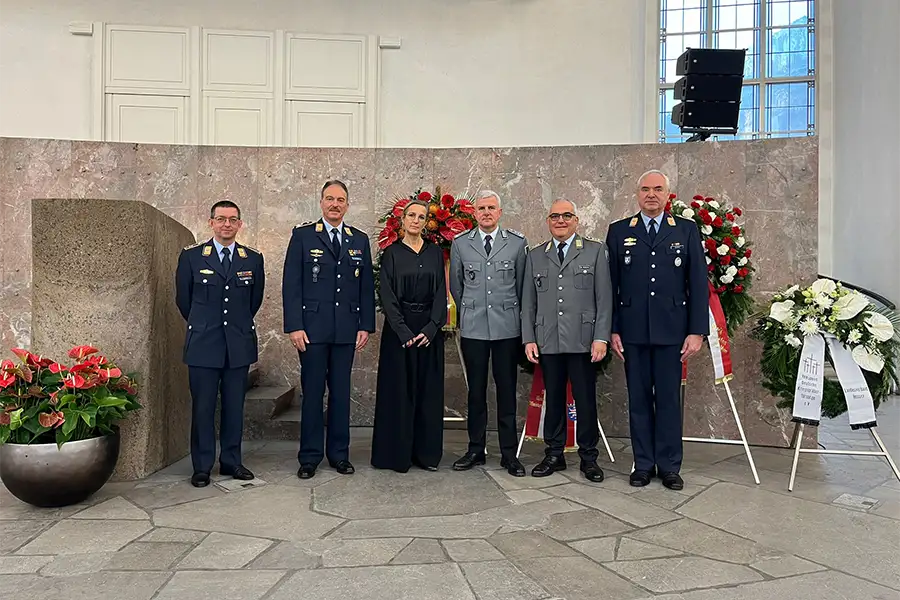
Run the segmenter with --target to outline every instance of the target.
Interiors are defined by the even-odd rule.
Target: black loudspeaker
[[[676,61],[676,74],[682,76],[674,85],[674,98],[682,101],[673,107],[671,121],[680,127],[682,132],[697,134],[686,141],[706,140],[712,134],[737,134],[746,49],[687,49]]]

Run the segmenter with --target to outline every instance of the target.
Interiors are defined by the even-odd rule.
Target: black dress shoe
[[[521,462],[516,458],[508,458],[502,457],[500,463],[501,467],[506,468],[509,474],[518,477],[525,477],[525,469]]]
[[[235,479],[240,480],[250,480],[254,479],[254,474],[248,469],[241,465],[231,468],[220,468],[220,474],[226,476],[230,476]]]
[[[312,465],[302,465],[298,471],[297,476],[301,479],[307,479],[311,478],[315,475],[316,471],[316,466]]]
[[[452,468],[457,471],[469,470],[470,469],[477,465],[486,465],[486,458],[484,454],[479,454],[472,452],[467,452],[466,454],[454,462]]]
[[[581,461],[580,470],[589,481],[598,483],[604,481],[604,471],[597,465],[596,461]]]
[[[195,487],[201,488],[202,487],[206,487],[210,482],[210,477],[208,473],[204,473],[194,473],[191,478],[191,484]]]
[[[349,460],[342,460],[333,465],[337,472],[344,475],[352,474],[355,472],[355,468]]]
[[[653,475],[650,471],[636,470],[630,474],[630,485],[634,487],[641,487],[645,486],[649,484],[651,480]]]
[[[562,456],[545,456],[545,458],[537,465],[532,469],[531,475],[534,477],[543,477],[548,476],[557,471],[565,470],[567,466],[565,460]]]
[[[682,490],[684,486],[683,480],[678,473],[672,472],[667,472],[665,473],[661,473],[660,477],[664,486],[673,490]]]
[[[430,472],[434,472],[438,471],[438,467],[435,465],[426,465],[419,461],[414,459],[412,462],[415,466],[419,468]]]

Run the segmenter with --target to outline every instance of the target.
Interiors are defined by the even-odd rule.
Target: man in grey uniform
[[[597,419],[595,363],[605,356],[610,335],[613,304],[607,249],[603,242],[580,236],[576,232],[578,221],[575,204],[565,200],[558,200],[552,204],[547,221],[552,239],[532,248],[527,255],[522,305],[522,338],[528,360],[541,366],[545,384],[545,416],[544,421],[545,457],[532,471],[533,476],[542,477],[567,468],[564,457],[567,384],[571,381],[577,417],[576,440],[581,461],[580,469],[588,480],[599,483],[605,476],[597,464],[599,433]]]
[[[485,463],[487,412],[486,394],[489,358],[497,391],[497,414],[501,464],[513,476],[525,476],[525,468],[516,457],[516,385],[521,333],[520,314],[527,245],[524,235],[514,230],[500,228],[499,221],[502,211],[499,198],[495,192],[487,190],[479,193],[475,206],[475,216],[479,228],[456,235],[451,248],[450,269],[450,291],[458,308],[461,346],[468,384],[468,451],[452,465],[455,470],[467,470]]]

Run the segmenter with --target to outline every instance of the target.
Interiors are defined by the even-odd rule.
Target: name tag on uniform
[[[252,283],[253,277],[252,271],[237,271],[236,276],[241,283],[248,285]]]

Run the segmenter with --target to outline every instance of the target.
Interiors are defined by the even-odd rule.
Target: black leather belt
[[[430,305],[423,303],[416,303],[402,302],[402,306],[406,309],[412,312],[418,313],[423,312],[430,310]]]

